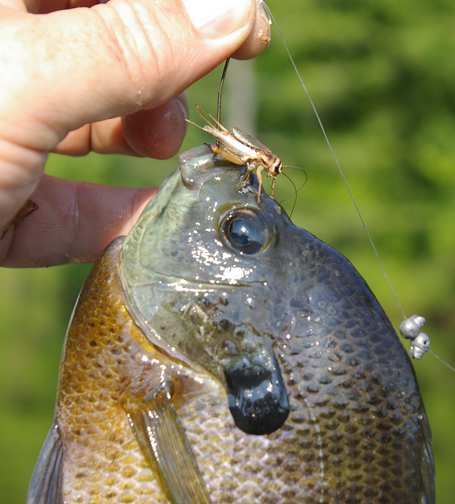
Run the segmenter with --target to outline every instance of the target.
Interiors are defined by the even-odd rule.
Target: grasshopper
[[[208,116],[196,105],[198,112],[207,123],[202,127],[188,120],[187,121],[211,135],[217,140],[217,144],[207,144],[213,153],[221,156],[234,164],[247,166],[247,174],[243,184],[244,188],[248,182],[251,172],[257,167],[257,177],[259,185],[257,199],[259,205],[262,186],[262,173],[265,169],[268,177],[272,177],[271,192],[274,199],[274,188],[277,175],[281,173],[283,166],[281,160],[269,149],[252,135],[238,128],[234,128],[230,131],[225,128],[219,121],[210,115]]]

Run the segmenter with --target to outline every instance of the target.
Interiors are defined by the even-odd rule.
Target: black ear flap
[[[236,369],[230,371],[225,369],[225,375],[228,389],[229,407],[235,423],[237,427],[246,433],[260,435],[272,433],[281,427],[287,419],[290,409],[287,392],[283,382],[278,362],[273,353],[271,369],[257,368],[240,370]]]

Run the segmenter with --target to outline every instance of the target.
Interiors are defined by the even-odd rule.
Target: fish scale
[[[285,436],[273,440],[273,435],[258,446],[257,437],[253,437],[254,447],[249,445],[250,437],[231,441],[226,445],[227,436],[222,436],[216,441],[222,452],[242,445],[228,462],[242,469],[226,476],[224,467],[213,468],[209,482],[220,472],[219,480],[235,478],[241,481],[251,481],[252,474],[263,476],[256,488],[263,488],[272,478],[271,467],[279,467],[281,481],[271,501],[290,503],[304,497],[306,502],[417,502],[420,494],[418,471],[422,454],[421,422],[425,421],[423,417],[416,416],[413,424],[409,422],[409,414],[421,408],[420,396],[414,378],[401,373],[401,362],[408,359],[405,350],[381,317],[377,317],[378,309],[376,300],[369,300],[370,310],[367,318],[357,304],[358,287],[354,281],[352,285],[343,285],[339,294],[330,290],[326,297],[319,283],[308,298],[306,308],[302,299],[291,299],[289,305],[297,306],[296,315],[300,321],[288,337],[278,339],[276,348],[291,398],[291,413],[286,425]],[[264,502],[257,489],[255,496],[244,493],[242,486],[235,495],[230,488],[226,498],[216,493],[212,483],[212,494],[217,502]],[[381,357],[377,360],[383,367],[380,373],[372,374],[372,359],[387,353],[387,360]],[[192,445],[197,447],[205,428],[196,431]],[[379,474],[371,475],[369,464],[377,464],[382,468]],[[287,490],[288,500],[279,495],[284,483],[291,488]],[[337,330],[327,334],[327,324],[336,326]],[[238,460],[249,459],[249,466],[239,465]],[[215,410],[222,411],[222,402],[214,404]],[[188,425],[187,434],[191,440],[193,432]],[[263,453],[276,454],[263,457]],[[211,410],[206,412],[209,416],[213,415]],[[204,467],[200,460],[199,467]]]
[[[148,354],[151,360],[154,352],[145,339],[141,330],[137,328],[125,308],[121,286],[114,278],[116,270],[112,263],[115,253],[103,256],[91,273],[82,292],[66,338],[65,351],[59,375],[59,386],[55,419],[62,433],[62,441],[65,445],[63,498],[69,504],[83,503],[100,504],[104,502],[164,502],[168,502],[145,461],[122,406],[125,387],[130,386],[131,378],[127,375],[133,371],[137,375],[138,355]]]
[[[163,185],[128,236],[117,238],[101,256],[85,283],[68,330],[61,364],[54,422],[37,463],[29,491],[28,504],[103,504],[115,503],[212,504],[296,504],[434,504],[434,474],[430,431],[412,365],[394,330],[371,290],[345,257],[304,230],[294,226],[279,205],[263,193],[258,204],[258,183],[254,176],[244,184],[245,170],[213,155],[205,146],[180,155],[181,166]]]

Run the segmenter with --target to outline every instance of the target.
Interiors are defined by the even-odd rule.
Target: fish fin
[[[63,448],[57,423],[54,422],[44,442],[34,469],[27,496],[26,504],[63,504],[62,487],[63,465]]]
[[[154,471],[166,492],[171,504],[212,504],[199,470],[197,463],[170,397],[163,388],[152,400],[147,402],[147,408],[143,409],[127,411],[131,426],[147,461]]]
[[[435,472],[434,461],[432,451],[432,436],[428,420],[426,415],[424,412],[422,423],[423,443],[422,447],[421,474],[421,491],[420,493],[421,497],[420,504],[435,504],[436,500],[435,495]]]

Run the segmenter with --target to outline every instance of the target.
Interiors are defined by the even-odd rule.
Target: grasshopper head
[[[274,161],[271,164],[269,170],[270,175],[272,176],[276,176],[281,173],[282,173],[283,165],[281,161],[278,157],[275,157]]]

